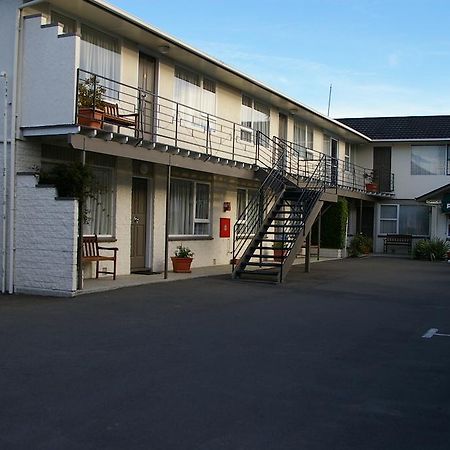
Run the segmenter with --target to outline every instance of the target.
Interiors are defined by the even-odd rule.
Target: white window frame
[[[249,202],[258,191],[258,188],[238,187],[236,191],[236,200],[238,197],[238,191],[245,191],[245,199],[244,210],[246,209],[249,204]],[[239,219],[240,216],[239,211],[236,211],[236,223],[243,226],[244,232],[237,235],[238,237],[241,236],[247,235],[248,231],[247,224],[247,217],[244,218],[246,219]],[[254,233],[251,233],[250,236],[254,236]],[[236,202],[236,207],[237,205],[237,200]]]
[[[301,151],[298,151],[299,156],[304,160],[314,160],[314,154],[313,152],[314,148],[314,128],[310,124],[301,121],[295,120],[294,123],[294,136],[293,143],[301,149]],[[303,146],[300,138],[298,143],[296,140],[297,134],[296,129],[297,126],[299,129],[298,133],[301,133],[300,128],[301,128],[304,127],[305,141]],[[311,136],[312,141],[309,141],[309,136]]]
[[[345,144],[344,165],[344,169],[346,172],[353,171],[352,166],[354,166],[355,145],[347,142]]]
[[[378,219],[379,227],[379,233],[382,237],[388,234],[392,234],[393,233],[389,233],[381,232],[381,225],[382,221],[385,222],[389,221],[390,222],[395,222],[396,225],[394,234],[398,234],[399,224],[399,204],[380,204]],[[382,209],[383,206],[396,207],[396,217],[394,218],[383,218],[381,217]]]
[[[379,233],[380,236],[385,236],[390,233],[381,232],[381,221],[390,221],[396,223],[395,234],[399,234],[400,220],[400,210],[402,206],[423,206],[425,205],[393,204],[380,204],[379,213],[378,215]],[[381,212],[383,206],[391,206],[389,207],[396,206],[396,218],[381,218]],[[414,237],[430,237],[430,226],[431,224],[429,220],[428,225],[429,229],[428,230],[428,234],[413,234]]]
[[[191,120],[183,119],[179,119],[180,126],[196,130],[199,130],[206,133],[208,128],[207,121],[209,116],[209,131],[214,133],[216,128],[217,100],[217,81],[196,71],[184,67],[180,65],[176,65],[174,69],[174,91],[173,96],[174,102],[178,104],[182,107],[186,107],[190,111],[192,111]],[[177,98],[176,87],[177,79],[184,81],[198,87],[200,103],[199,107],[183,103]],[[210,92],[214,94],[214,110],[212,113],[206,112],[202,110],[204,99],[204,91]],[[177,71],[188,73],[197,77],[198,77],[199,84],[191,83],[177,76]],[[205,80],[214,84],[214,92],[205,88]],[[193,115],[197,112],[199,117]]]
[[[193,180],[188,178],[176,177],[172,177],[170,182],[178,180],[191,183],[194,185],[192,202],[192,206],[193,210],[192,212],[193,220],[191,226],[192,234],[169,234],[169,238],[174,239],[190,237],[197,238],[210,238],[212,235],[211,223],[212,207],[212,183],[207,181],[203,181]],[[195,218],[196,208],[197,184],[208,185],[209,191],[208,219]],[[194,234],[195,230],[195,224],[202,224],[206,223],[209,224],[208,230],[208,234]]]
[[[450,175],[450,149],[448,144],[442,143],[437,143],[434,145],[430,144],[424,145],[411,145],[411,155],[410,176],[441,176]],[[418,149],[420,147],[424,148],[429,147],[442,147],[443,151],[445,151],[444,164],[443,168],[442,173],[429,173],[431,174],[423,173],[413,173],[413,153],[414,149]]]
[[[257,99],[245,93],[241,93],[241,111],[240,132],[238,136],[239,141],[245,144],[256,144],[256,140],[255,138],[257,130],[254,128],[255,116],[255,111],[259,111],[255,107],[255,103],[258,103],[267,108],[268,112],[268,126],[269,130],[267,134],[270,138],[270,130],[271,118],[270,113],[271,109],[269,105],[264,102]],[[250,120],[244,122],[250,122],[250,126],[246,125],[243,125],[243,105],[251,109],[251,115]],[[252,106],[244,105],[243,101],[244,97],[251,101]],[[263,147],[268,148],[269,144],[262,140],[260,143]],[[250,137],[248,139],[243,137],[244,135],[248,135]]]

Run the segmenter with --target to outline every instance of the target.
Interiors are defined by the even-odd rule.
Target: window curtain
[[[174,235],[191,235],[193,232],[192,228],[193,220],[193,183],[189,181],[179,180],[171,180],[170,205],[170,221],[169,234]]]
[[[298,154],[300,158],[305,159],[306,157],[306,151],[305,147],[306,141],[306,126],[297,122],[294,122],[294,133],[293,137],[294,143],[294,147]]]
[[[401,205],[399,215],[399,234],[408,234],[424,236],[429,236],[429,207],[425,206],[405,205]]]
[[[107,91],[105,95],[107,97],[118,98],[118,87],[116,83],[119,79],[119,73],[120,57],[118,41],[107,35],[101,32],[84,25],[82,25],[81,30],[80,65],[80,69],[97,74],[111,80],[99,80],[100,84],[105,87]]]
[[[445,175],[446,171],[447,145],[438,145],[436,146],[413,146],[411,150],[411,175]]]
[[[88,222],[84,224],[84,234],[112,235],[113,196],[112,175],[112,169],[102,168],[91,168],[97,185],[97,189],[93,196],[87,198],[85,206],[86,220]]]

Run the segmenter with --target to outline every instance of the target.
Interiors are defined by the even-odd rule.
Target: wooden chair
[[[132,128],[136,131],[138,127],[138,113],[126,114],[120,114],[119,110],[119,106],[116,102],[116,104],[105,102],[103,103],[104,109],[104,114],[103,121],[118,126],[118,133],[120,133],[120,127],[123,126],[130,128]]]
[[[82,262],[96,262],[96,278],[98,278],[100,273],[105,274],[109,274],[113,275],[113,280],[117,279],[116,278],[117,254],[118,248],[114,247],[102,247],[98,245],[98,239],[96,234],[91,236],[83,236],[83,245]],[[100,261],[113,261],[113,272],[107,271],[99,271],[99,265]],[[113,256],[108,256],[100,255],[100,250],[111,251],[115,252]]]

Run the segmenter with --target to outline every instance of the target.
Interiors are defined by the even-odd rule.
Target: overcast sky
[[[333,85],[331,117],[349,117],[395,115],[450,114],[450,1],[446,0],[261,0],[257,1],[213,0],[186,1],[174,0],[110,0],[114,4],[171,35],[211,55],[311,107],[326,114],[329,86]]]

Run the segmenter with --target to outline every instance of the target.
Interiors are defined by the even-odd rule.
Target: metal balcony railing
[[[114,131],[133,138],[136,143],[146,147],[155,144],[161,144],[221,158],[227,160],[251,164],[270,170],[277,165],[282,165],[288,176],[297,180],[307,179],[324,156],[321,152],[275,137],[271,139],[258,131],[208,113],[157,95],[151,92],[79,69],[77,80],[76,110],[75,123],[88,127],[99,128],[106,131]],[[360,191],[366,191],[366,185],[369,181],[390,180],[384,192],[393,191],[393,174],[373,174],[372,170],[326,155],[323,161],[326,170],[317,172],[324,175],[327,186]],[[284,155],[280,160],[281,151]]]

